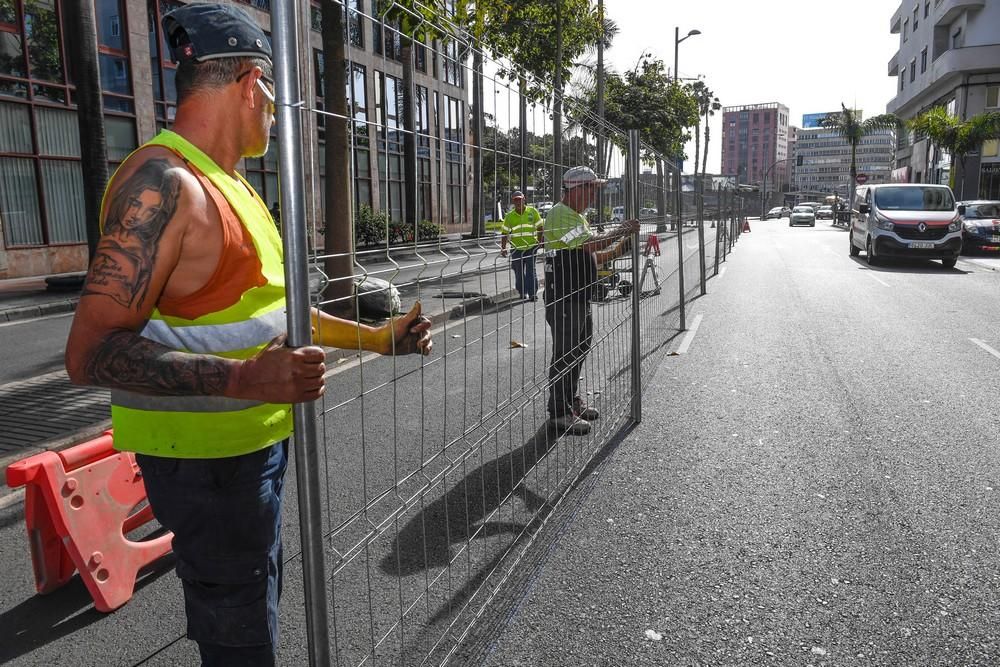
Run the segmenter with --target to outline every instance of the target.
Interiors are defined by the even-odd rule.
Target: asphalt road
[[[615,295],[595,308],[596,337],[585,371],[585,397],[604,413],[590,437],[558,439],[544,428],[548,333],[541,302],[525,303],[444,323],[436,332],[435,355],[428,360],[363,357],[334,364],[329,372],[328,392],[319,408],[324,534],[326,538],[331,626],[340,664],[358,664],[367,659],[383,664],[418,664],[425,655],[443,656],[452,646],[516,556],[591,456],[619,431],[629,407],[629,299]],[[180,590],[167,562],[143,579],[133,601],[109,616],[94,611],[78,579],[47,597],[34,596],[21,503],[0,501],[0,553],[7,556],[0,586],[0,664],[43,665],[71,662],[84,665],[175,665],[195,662],[193,645],[183,639],[184,627]],[[281,664],[303,664],[306,647],[294,462],[287,478],[284,526],[287,577],[281,617]],[[643,298],[642,357],[647,378],[678,333],[676,242],[670,242],[654,258],[662,284],[661,293]],[[697,277],[698,251],[695,229],[684,233],[685,275]],[[508,277],[504,271],[475,278],[489,294]],[[420,287],[425,295],[438,288],[430,281]],[[437,281],[453,280],[442,271]]]
[[[0,324],[0,350],[3,350],[3,360],[0,364],[0,385],[41,375],[64,367],[63,358],[66,340],[72,320],[72,313],[65,313],[43,318]]]
[[[1000,466],[994,402],[1000,363],[1000,260],[964,257],[953,270],[935,261],[898,262],[874,268],[848,256],[847,234],[821,222],[816,228],[795,228],[776,222],[755,223],[705,297],[691,308],[700,325],[686,353],[666,358],[645,393],[644,420],[591,474],[592,484],[574,499],[572,514],[556,526],[549,550],[500,612],[490,635],[470,648],[468,664],[510,667],[521,665],[996,665],[1000,660],[1000,551]]]

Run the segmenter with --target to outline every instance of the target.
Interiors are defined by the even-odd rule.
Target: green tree
[[[949,114],[944,106],[933,108],[906,123],[912,131],[925,135],[939,150],[944,149],[951,155],[953,168],[951,172],[950,183],[954,189],[958,189],[960,194],[957,195],[960,200],[975,197],[977,193],[972,193],[971,197],[966,194],[966,159],[970,152],[979,150],[984,142],[989,140],[1000,139],[1000,112],[989,112],[976,115],[964,121],[957,116]]]
[[[853,109],[849,109],[842,103],[842,111],[827,117],[820,122],[821,126],[836,132],[849,143],[851,150],[849,197],[850,211],[854,208],[856,191],[854,186],[857,175],[856,157],[857,147],[865,137],[882,130],[897,130],[903,122],[893,114],[881,114],[861,121],[860,111]]]

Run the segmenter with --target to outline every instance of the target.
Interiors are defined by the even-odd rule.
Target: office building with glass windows
[[[0,278],[38,276],[85,270],[87,260],[81,160],[72,63],[67,56],[63,3],[80,0],[0,0]],[[95,3],[109,164],[113,171],[135,148],[172,122],[175,108],[174,67],[159,26],[162,15],[182,3],[176,0],[89,0]],[[371,0],[346,0],[349,13],[346,53],[348,107],[353,115],[352,132],[355,207],[366,204],[401,221],[405,203],[401,101],[402,64],[399,36],[390,28],[369,19]],[[468,171],[467,75],[456,43],[414,46],[417,147],[417,220],[432,220],[451,232],[469,230],[471,189]],[[308,35],[300,60],[302,94],[317,110],[323,107],[321,18],[318,4],[296,3],[302,10],[300,35]],[[323,229],[322,162],[325,118],[318,114],[305,114],[303,131],[317,140],[307,143],[308,214],[318,232]],[[265,157],[244,160],[241,170],[270,207],[278,200],[277,147],[274,137]],[[243,0],[247,9],[269,33],[271,0]]]

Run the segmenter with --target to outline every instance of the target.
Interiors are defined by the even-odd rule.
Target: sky
[[[841,103],[863,110],[866,117],[882,113],[895,93],[896,79],[887,75],[887,63],[899,47],[899,35],[889,34],[889,21],[900,3],[893,0],[840,0],[836,3],[814,0],[605,0],[605,11],[621,29],[606,57],[607,66],[621,72],[633,69],[642,53],[650,52],[673,71],[675,26],[680,27],[682,37],[695,28],[703,33],[686,39],[679,47],[679,70],[681,78],[702,76],[724,106],[776,102],[789,106],[792,125],[801,126],[802,114],[839,110]],[[721,155],[721,111],[712,120],[707,172],[718,173]],[[690,161],[694,158],[694,141],[686,148]]]

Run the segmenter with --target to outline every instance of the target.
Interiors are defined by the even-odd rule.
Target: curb
[[[79,298],[73,298],[64,300],[34,305],[11,308],[0,311],[0,323],[18,321],[38,318],[50,315],[75,311]]]

